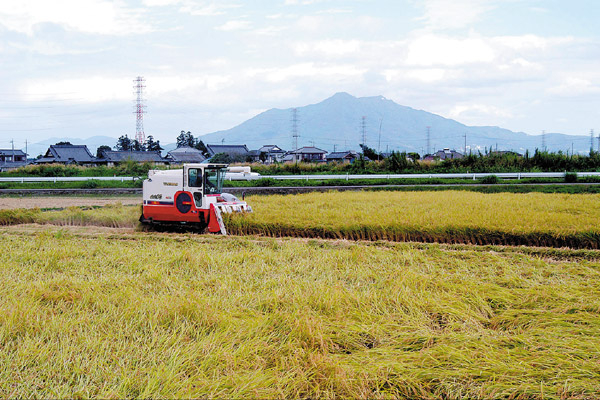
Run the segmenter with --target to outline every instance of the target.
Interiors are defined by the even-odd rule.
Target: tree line
[[[113,150],[120,151],[143,151],[154,152],[164,150],[159,140],[154,140],[153,136],[150,134],[142,144],[136,139],[129,138],[127,134],[126,134],[119,137],[115,146],[102,145],[97,148],[96,157],[98,158],[102,158],[104,152]],[[176,139],[177,148],[184,147],[190,147],[200,150],[205,157],[209,157],[209,153],[203,141],[195,138],[191,132],[182,130]],[[59,144],[69,143],[67,142],[60,142]]]

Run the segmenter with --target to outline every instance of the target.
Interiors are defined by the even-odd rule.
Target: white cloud
[[[590,80],[583,78],[573,76],[564,78],[560,84],[549,88],[545,91],[549,94],[567,97],[575,97],[583,95],[600,94],[600,85],[592,83]]]
[[[479,20],[480,16],[485,13],[494,9],[499,0],[423,0],[422,2],[425,10],[424,15],[419,19],[424,21],[427,28],[434,30],[440,30],[458,28],[463,28]]]
[[[499,107],[483,104],[461,104],[453,107],[449,113],[449,116],[454,119],[468,120],[473,118],[482,119],[481,117],[496,117],[509,118],[513,115],[508,111]]]
[[[357,54],[360,50],[361,42],[357,40],[345,40],[338,39],[334,40],[325,40],[313,42],[304,42],[296,43],[294,46],[295,53],[300,56],[311,55],[316,55],[326,57],[338,57],[350,54]]]
[[[134,99],[132,78],[118,77],[95,76],[88,78],[56,79],[39,79],[27,81],[20,90],[22,97],[33,96],[40,100],[57,100],[65,93],[69,93],[73,97],[80,98],[82,102],[93,103],[112,101],[126,101]],[[146,94],[149,99],[165,96],[172,96],[176,98],[182,94],[186,94],[181,99],[197,98],[199,93],[216,93],[232,85],[233,81],[228,75],[210,74],[202,74],[202,77],[177,75],[167,76],[156,76],[150,75],[146,77]]]
[[[411,42],[408,48],[407,64],[412,65],[432,66],[439,65],[454,66],[475,63],[488,63],[493,61],[495,57],[495,50],[489,45],[487,41],[481,38],[470,38],[460,39],[431,35],[425,35],[417,38]]]
[[[409,70],[403,73],[404,77],[418,80],[424,82],[431,83],[442,80],[447,76],[447,71],[443,69],[437,68],[421,68],[419,69],[415,69]],[[389,79],[393,78],[393,73],[388,73],[385,77]]]
[[[232,21],[228,21],[224,24],[215,28],[215,29],[223,31],[231,31],[244,30],[250,28],[251,25],[249,21],[243,20],[230,20]]]
[[[273,83],[279,83],[289,81],[298,78],[307,78],[329,81],[333,78],[337,81],[350,78],[355,78],[359,77],[367,71],[366,69],[358,68],[352,65],[316,65],[313,63],[300,63],[281,68],[250,69],[245,72],[248,78],[256,79],[260,78],[265,81]]]
[[[96,0],[57,0],[53,1],[41,0],[20,0],[11,2],[10,7],[0,6],[0,24],[11,30],[29,35],[33,35],[36,24],[49,23],[61,25],[64,29],[96,34],[119,35],[147,33],[153,28],[142,21],[142,11],[126,7],[119,1]]]

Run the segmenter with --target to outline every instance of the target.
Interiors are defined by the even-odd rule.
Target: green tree
[[[364,157],[365,157],[371,160],[378,160],[382,158],[384,158],[373,149],[363,144],[359,144],[363,152]]]
[[[153,135],[149,135],[147,139],[146,138],[145,147],[146,151],[160,151],[164,149],[160,146],[160,141],[154,141]]]
[[[117,139],[117,143],[114,148],[118,151],[130,151],[132,150],[133,142],[127,135],[123,135]]]
[[[196,139],[193,147],[201,151],[204,157],[208,158],[210,155],[210,154],[207,148],[203,142],[202,140]]]
[[[103,153],[106,151],[111,151],[111,147],[106,145],[102,145],[97,148],[96,157],[99,158],[103,158]]]
[[[184,132],[186,131],[182,130],[179,135],[176,139],[177,148],[182,147],[194,147],[195,143],[195,140],[193,136],[190,131]]]

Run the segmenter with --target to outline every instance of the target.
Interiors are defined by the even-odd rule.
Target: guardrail
[[[459,173],[425,174],[376,174],[314,175],[266,175],[240,178],[230,177],[225,178],[228,180],[253,180],[263,178],[269,178],[279,180],[323,180],[340,179],[344,180],[367,179],[450,179],[472,179],[474,180],[494,175],[502,179],[542,178],[564,178],[567,172],[513,172],[509,173]],[[594,176],[600,176],[600,172],[576,172],[577,177]]]
[[[232,173],[226,175],[226,180],[244,180],[246,181],[267,178],[278,180],[327,180],[340,179],[345,180],[368,179],[450,179],[471,179],[475,180],[489,176],[494,175],[502,179],[545,178],[564,178],[567,172],[512,172],[510,173],[459,173],[425,174],[339,174],[335,175],[331,174],[327,175],[278,175],[236,174]],[[30,182],[69,182],[93,180],[106,181],[134,181],[145,178],[128,176],[130,177],[0,177],[0,182],[17,182],[21,183]],[[576,172],[577,177],[595,176],[600,176],[600,172]]]
[[[0,182],[15,182],[19,183],[32,182],[67,182],[86,181],[90,180],[111,181],[119,181],[123,182],[128,181],[133,181],[141,179],[140,177],[0,177]]]

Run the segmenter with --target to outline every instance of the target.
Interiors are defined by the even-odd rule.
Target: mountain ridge
[[[464,152],[465,133],[467,137],[467,151],[483,151],[490,148],[522,152],[542,147],[542,138],[538,135],[529,135],[523,132],[515,132],[496,126],[468,126],[456,121],[436,114],[402,105],[382,96],[355,97],[345,92],[339,92],[320,102],[296,108],[298,120],[299,147],[313,145],[328,151],[358,149],[362,134],[362,117],[365,117],[367,138],[366,143],[369,147],[382,151],[413,151],[421,153],[431,152],[444,148],[451,148]],[[287,149],[294,147],[292,141],[292,108],[283,109],[273,108],[263,112],[232,128],[198,136],[206,143],[246,144],[249,148],[254,149],[266,144],[275,144]],[[589,152],[589,137],[566,135],[558,133],[547,133],[546,138],[546,149],[552,151],[566,151],[573,150],[580,153]],[[428,147],[427,126],[430,132]]]

